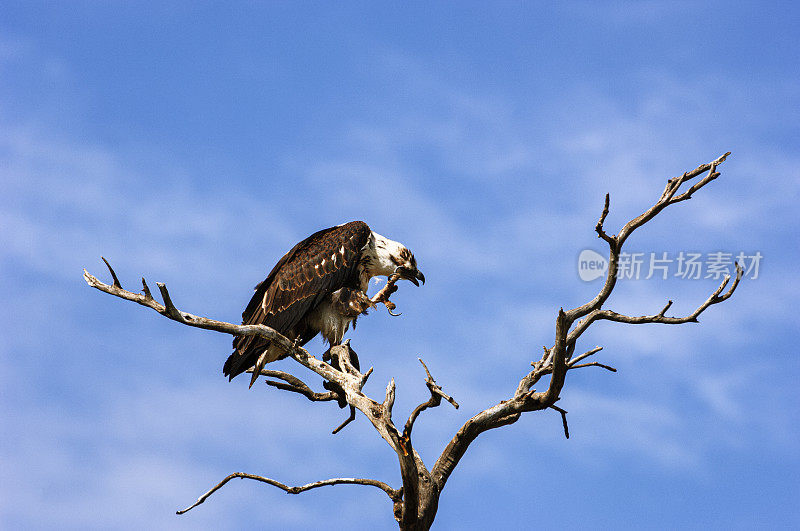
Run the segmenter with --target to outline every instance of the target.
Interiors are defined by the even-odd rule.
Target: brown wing
[[[371,231],[365,222],[354,221],[346,224],[318,231],[296,245],[277,263],[265,280],[256,286],[254,295],[242,315],[244,324],[264,324],[284,334],[290,333],[294,327],[330,293],[344,286],[357,287],[357,268],[361,255],[360,251],[367,242]],[[253,336],[235,337],[233,344],[235,351],[227,360],[222,370],[231,379],[254,365],[260,355],[269,345],[269,341]]]

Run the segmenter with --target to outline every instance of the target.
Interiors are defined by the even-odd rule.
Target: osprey
[[[373,232],[365,222],[353,221],[348,223],[316,232],[293,247],[274,267],[265,280],[255,287],[255,293],[242,315],[244,324],[262,324],[270,327],[302,346],[320,333],[331,346],[340,344],[351,323],[355,326],[356,319],[374,305],[366,294],[370,279],[375,276],[396,274],[418,286],[420,281],[425,282],[425,277],[418,269],[414,255],[403,245]],[[285,352],[262,337],[252,336],[238,336],[233,341],[234,351],[224,364],[223,373],[231,379],[255,366],[250,383],[251,388],[266,363],[285,357]]]

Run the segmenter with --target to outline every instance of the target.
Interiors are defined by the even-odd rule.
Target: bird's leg
[[[349,339],[347,342],[348,347],[345,355],[347,355],[349,359],[349,364],[358,371],[360,371],[360,365],[358,357],[355,351],[349,348]],[[356,418],[355,407],[350,404],[350,413],[348,418],[331,433],[336,434]],[[345,390],[336,384],[331,383],[331,390],[335,390],[339,395],[339,402],[340,408],[343,408],[346,403]],[[340,370],[344,370],[342,366],[344,363],[339,359],[339,355],[332,356],[335,361],[335,367]],[[323,386],[329,382],[324,382]],[[341,352],[338,348],[337,350]]]
[[[344,389],[337,383],[325,380],[322,385],[327,390],[337,394],[337,402],[340,408],[343,408],[347,406],[346,397]],[[343,371],[338,356],[329,348],[323,356],[323,360],[327,356],[330,364],[333,368],[339,371]]]
[[[360,290],[354,290],[351,295],[348,305],[350,313],[354,320],[360,315],[367,313],[370,308],[375,308],[377,304],[369,298],[366,293]]]
[[[393,311],[397,306],[389,300],[390,295],[399,290],[395,283],[401,278],[398,273],[394,273],[390,275],[386,284],[383,288],[370,299],[373,304],[377,304],[382,303],[386,306],[389,313],[394,316],[399,316],[400,314],[393,313]]]

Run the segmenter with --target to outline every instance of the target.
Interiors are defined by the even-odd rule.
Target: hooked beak
[[[398,267],[395,272],[399,273],[401,278],[408,280],[414,284],[414,285],[419,286],[419,282],[420,280],[424,285],[425,281],[425,277],[420,271],[411,269],[406,267]]]

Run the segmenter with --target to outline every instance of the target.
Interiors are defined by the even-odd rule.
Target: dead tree
[[[717,167],[727,158],[727,154],[668,181],[661,195],[650,208],[624,225],[616,235],[610,235],[603,226],[609,211],[609,194],[594,230],[609,247],[609,261],[604,283],[595,297],[583,305],[566,311],[560,308],[556,316],[554,341],[521,379],[506,399],[480,412],[465,422],[455,434],[432,467],[427,467],[414,448],[412,433],[415,421],[424,410],[441,405],[442,398],[458,408],[457,402],[438,385],[421,359],[430,398],[414,409],[402,427],[396,426],[393,416],[395,385],[393,378],[387,385],[384,397],[378,401],[361,392],[373,369],[361,373],[349,343],[331,348],[328,356],[319,359],[274,330],[262,325],[238,325],[189,314],[176,308],[165,285],[159,283],[163,304],[154,299],[144,279],[142,294],[124,290],[110,265],[106,262],[113,280],[111,285],[105,284],[84,270],[84,278],[89,285],[107,293],[148,307],[168,318],[185,325],[241,336],[258,335],[283,348],[288,356],[327,381],[327,392],[315,392],[298,377],[282,371],[262,370],[261,374],[270,379],[266,382],[276,388],[301,394],[313,402],[338,401],[351,405],[351,416],[336,432],[354,418],[356,409],[362,413],[396,454],[403,486],[395,488],[381,481],[359,478],[334,478],[299,486],[289,486],[270,478],[244,473],[231,474],[204,494],[194,504],[176,513],[182,514],[196,507],[233,478],[246,478],[269,484],[293,494],[324,486],[350,484],[372,486],[384,491],[393,504],[394,516],[402,530],[430,529],[436,515],[440,495],[453,471],[473,441],[486,431],[515,423],[526,412],[553,409],[561,413],[565,434],[569,438],[565,411],[557,406],[569,370],[596,367],[616,372],[611,366],[585,360],[600,351],[602,347],[596,347],[574,356],[579,338],[595,321],[604,320],[630,324],[656,323],[675,324],[698,322],[698,316],[710,306],[726,300],[733,294],[743,274],[743,268],[736,263],[736,275],[729,288],[730,276],[692,313],[683,317],[667,316],[671,300],[655,314],[636,316],[624,315],[603,307],[615,287],[621,249],[630,235],[670,205],[690,199],[693,194],[718,177]],[[385,303],[390,311],[395,307],[387,298],[395,289],[393,278],[372,301]],[[545,391],[537,391],[532,387],[545,376],[550,376]]]

